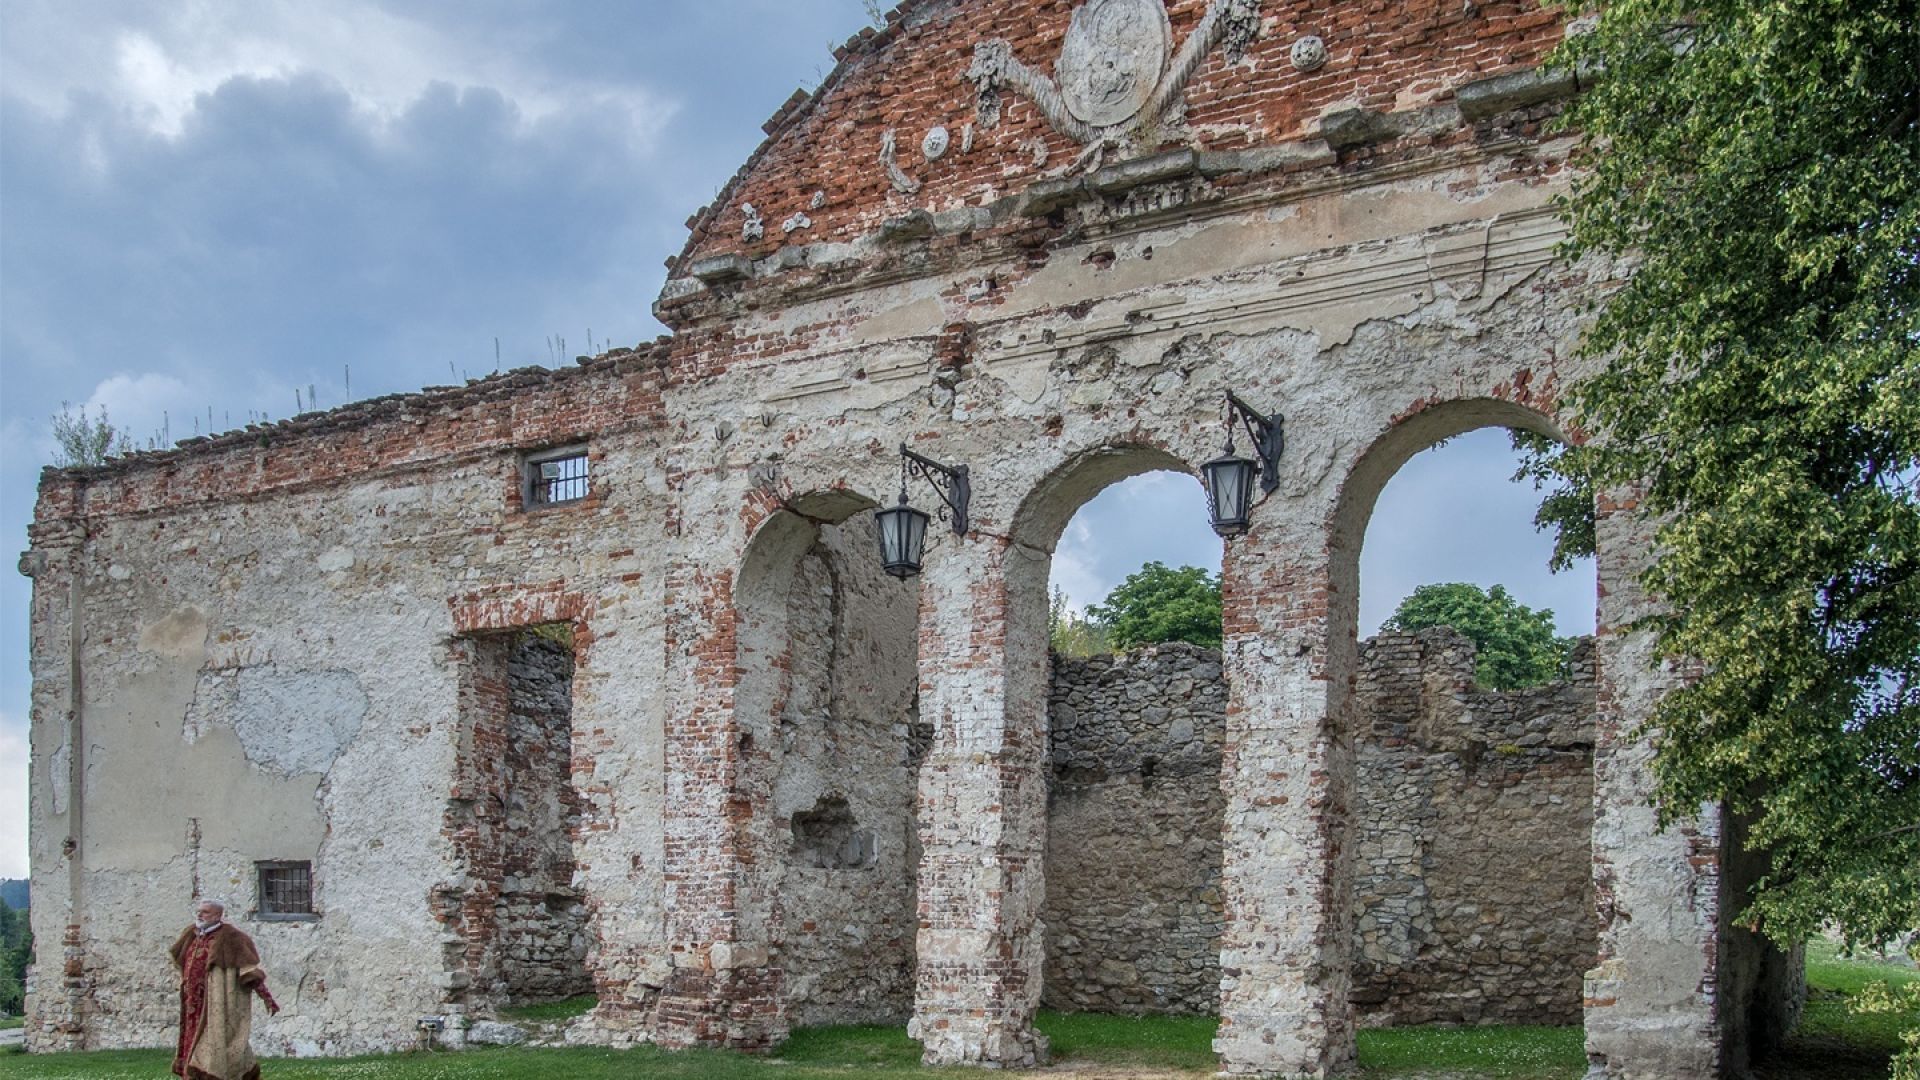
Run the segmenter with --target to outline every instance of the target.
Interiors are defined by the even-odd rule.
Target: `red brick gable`
[[[1003,88],[998,123],[984,123],[968,73],[978,44],[1004,40],[1013,58],[1039,74],[1053,75],[1078,0],[910,0],[891,14],[886,29],[864,31],[835,53],[840,63],[812,96],[797,92],[766,125],[770,135],[713,203],[690,218],[691,237],[669,276],[684,279],[702,261],[734,255],[760,261],[788,246],[850,243],[911,212],[983,207],[1069,172],[1086,147],[1051,124],[1026,95]],[[1173,149],[1230,150],[1276,145],[1317,136],[1324,116],[1357,110],[1375,113],[1404,112],[1448,101],[1459,85],[1536,66],[1562,36],[1559,15],[1534,0],[1411,0],[1332,4],[1307,0],[1259,0],[1257,33],[1236,64],[1220,46],[1207,51],[1169,113],[1173,120],[1132,141],[1123,157]],[[1210,0],[1167,0],[1174,51],[1202,24]],[[1328,60],[1316,69],[1302,72],[1289,54],[1308,35],[1324,40]],[[949,147],[937,160],[927,161],[921,142],[936,126],[946,129]],[[902,184],[897,184],[881,159],[889,131]]]

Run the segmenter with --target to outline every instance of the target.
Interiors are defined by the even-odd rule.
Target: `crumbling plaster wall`
[[[775,776],[772,786],[774,933],[784,974],[790,1024],[904,1022],[911,1013],[915,923],[914,876],[919,854],[913,816],[917,759],[916,588],[883,574],[875,557],[871,518],[863,512],[839,525],[825,527],[802,560],[789,593],[790,683],[772,734]]]
[[[43,604],[71,603],[80,577],[84,821],[67,856],[75,800],[65,774],[69,685],[42,687],[32,776],[37,931],[47,943],[71,942],[68,969],[44,951],[36,959],[31,1047],[45,1049],[165,1044],[178,1017],[164,950],[188,919],[195,893],[226,897],[232,918],[257,939],[284,1012],[256,1027],[256,1045],[266,1052],[343,1053],[410,1045],[417,1016],[440,1014],[449,998],[429,890],[461,876],[440,826],[452,783],[456,732],[455,598],[570,577],[595,591],[594,625],[604,634],[658,602],[618,527],[648,499],[643,485],[608,491],[603,504],[536,520],[506,508],[514,467],[511,452],[422,464],[335,486],[244,500],[168,501],[140,489],[143,477],[106,476],[94,483],[98,503],[151,498],[155,509],[90,519],[87,537],[63,531],[35,585]],[[592,773],[586,861],[603,867],[595,918],[616,925],[623,953],[595,958],[603,979],[621,978],[658,940],[658,816],[658,764],[658,723],[630,706],[646,701],[657,674],[644,627],[593,646],[611,666],[582,672],[575,723],[611,752]],[[319,918],[304,923],[254,920],[254,862],[265,859],[311,860]],[[67,669],[70,642],[47,622],[34,640],[37,671]],[[610,438],[595,447],[606,470],[635,474],[636,441]]]
[[[1518,415],[1548,410],[1577,326],[1571,299],[1586,273],[1551,266],[1553,184],[1501,184],[1490,161],[1379,184],[1364,193],[1369,213],[1353,214],[1353,190],[1322,195],[1331,234],[1294,233],[1263,247],[1265,214],[1244,222],[1249,245],[1226,245],[1194,224],[1142,225],[1051,251],[1041,274],[1014,270],[971,306],[962,279],[916,279],[789,305],[774,322],[729,325],[753,349],[732,354],[728,379],[758,386],[760,416],[777,441],[742,423],[726,445],[737,473],[757,474],[770,493],[836,487],[885,492],[893,467],[886,450],[901,432],[924,432],[915,448],[974,470],[974,534],[934,537],[922,582],[922,705],[936,732],[920,794],[928,857],[921,870],[921,973],[915,1030],[934,1060],[1020,1060],[1039,1051],[1026,1023],[1037,997],[1040,966],[1032,950],[1044,888],[1038,852],[1045,798],[1031,781],[1044,731],[1025,706],[1042,692],[1025,625],[1045,604],[1022,550],[1021,509],[1058,474],[1117,445],[1154,458],[1193,466],[1219,452],[1219,400],[1227,388],[1288,413],[1289,445],[1279,494],[1264,502],[1255,535],[1229,546],[1229,595],[1242,598],[1227,662],[1246,676],[1230,724],[1227,856],[1229,982],[1221,1047],[1230,1061],[1332,1068],[1349,1039],[1345,975],[1308,985],[1299,972],[1350,970],[1345,883],[1323,872],[1349,796],[1320,778],[1350,775],[1351,760],[1330,723],[1327,524],[1353,464],[1402,418],[1461,399],[1494,401]],[[691,385],[673,412],[740,411],[737,401]],[[940,366],[947,327],[972,316],[967,348],[951,366]],[[1198,260],[1252,263],[1206,278],[1161,280]],[[1317,198],[1305,198],[1274,220],[1313,219]],[[718,532],[701,550],[739,550]],[[867,322],[885,325],[884,343],[865,339]],[[1465,424],[1513,423],[1504,411]],[[1010,965],[972,959],[993,954],[1014,956]],[[1138,289],[1113,289],[1124,273]]]

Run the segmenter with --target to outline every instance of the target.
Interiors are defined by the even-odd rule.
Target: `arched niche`
[[[741,761],[735,794],[754,809],[740,839],[745,873],[740,898],[742,925],[762,927],[779,978],[784,1019],[790,1026],[901,1021],[911,1012],[914,972],[915,872],[920,856],[914,824],[915,773],[928,738],[917,717],[917,584],[888,577],[881,569],[872,530],[873,499],[838,489],[791,498],[762,523],[747,550],[735,585],[737,677],[733,707]]]

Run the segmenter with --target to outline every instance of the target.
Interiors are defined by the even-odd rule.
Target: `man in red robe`
[[[246,934],[224,922],[224,906],[216,900],[201,900],[196,910],[196,923],[184,931],[169,951],[181,979],[180,1034],[172,1073],[187,1080],[259,1080],[260,1070],[250,1048],[251,996],[257,993],[272,1015],[280,1010],[267,988],[255,946]]]

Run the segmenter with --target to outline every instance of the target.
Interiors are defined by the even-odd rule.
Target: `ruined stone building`
[[[1571,27],[1533,0],[1335,4],[1277,0],[910,0],[766,122],[767,140],[692,226],[654,310],[674,334],[638,348],[345,407],[43,477],[31,538],[33,967],[28,1042],[35,1051],[164,1043],[174,1016],[162,951],[195,894],[220,894],[273,961],[285,1011],[257,1031],[273,1052],[344,1053],[412,1045],[419,1026],[591,989],[600,1000],[577,1039],[766,1048],[797,1024],[908,1019],[930,1062],[1020,1065],[1044,1055],[1035,1007],[1217,1012],[1226,1070],[1325,1076],[1352,1062],[1356,1024],[1533,1017],[1583,1021],[1596,1076],[1711,1077],[1740,1067],[1752,1036],[1778,1026],[1788,964],[1730,923],[1751,868],[1716,809],[1656,830],[1645,745],[1627,739],[1669,680],[1628,625],[1647,608],[1634,580],[1650,531],[1621,499],[1599,506],[1599,631],[1577,679],[1524,700],[1476,691],[1444,639],[1356,640],[1359,545],[1377,494],[1402,462],[1443,437],[1495,425],[1565,437],[1557,394],[1578,375],[1579,314],[1614,271],[1555,259],[1573,139],[1551,127],[1576,82],[1538,67]],[[1227,393],[1285,421],[1276,479],[1224,550],[1225,649],[1049,667],[1045,619],[1050,553],[1073,512],[1106,484],[1152,469],[1193,471],[1222,452]],[[934,525],[918,577],[882,572],[871,510],[899,498],[903,444],[970,477],[965,534]],[[1522,911],[1493,869],[1523,860],[1560,915]]]

